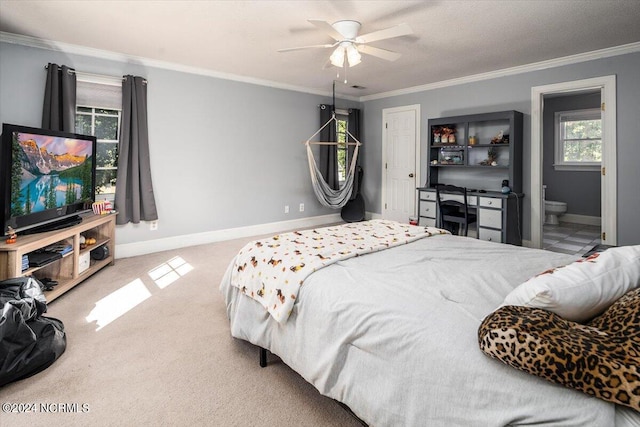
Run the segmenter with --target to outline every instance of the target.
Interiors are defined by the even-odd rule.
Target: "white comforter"
[[[371,426],[495,426],[516,425],[611,426],[615,425],[615,406],[516,370],[486,356],[478,348],[477,331],[482,319],[498,307],[508,292],[530,277],[549,268],[571,262],[575,257],[444,234],[383,251],[335,263],[312,274],[304,282],[289,320],[279,325],[259,303],[242,294],[230,282],[232,262],[221,284],[226,301],[233,336],[270,350],[325,395],[345,403],[359,417]]]

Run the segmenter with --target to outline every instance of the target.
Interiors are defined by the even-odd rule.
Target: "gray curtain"
[[[348,130],[351,135],[359,141],[360,139],[360,109],[348,109]],[[356,161],[357,168],[354,186],[354,190],[351,196],[351,200],[356,198],[358,190],[362,184],[359,179],[360,159],[361,156],[359,155]],[[347,161],[350,162],[353,157],[353,153],[355,146],[351,146],[347,145]],[[349,136],[347,134],[347,142],[353,142]],[[360,155],[362,153],[362,146],[360,148]],[[349,163],[347,167],[351,164]]]
[[[324,179],[331,189],[338,190],[339,188],[338,163],[337,158],[337,146],[333,145],[319,145],[319,162],[318,167]],[[333,121],[320,132],[320,140],[326,142],[335,142],[337,137],[337,132],[335,122]],[[332,105],[320,104],[320,126],[322,126],[330,120],[334,110]]]
[[[59,131],[71,132],[75,132],[76,87],[76,77],[75,70],[64,65],[60,66],[53,63],[49,63],[46,68],[47,72],[44,98],[42,120],[42,128]]]
[[[158,218],[151,178],[147,115],[147,82],[141,77],[128,75],[123,77],[122,92],[122,117],[121,132],[118,151],[118,163],[115,200],[115,208],[118,212],[116,224],[124,224],[131,222],[136,224],[142,221],[152,221]]]

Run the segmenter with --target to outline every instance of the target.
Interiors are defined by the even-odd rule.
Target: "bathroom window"
[[[586,110],[555,112],[555,156],[554,169],[559,170],[599,170],[601,166],[602,154],[602,122],[600,109],[590,109]]]

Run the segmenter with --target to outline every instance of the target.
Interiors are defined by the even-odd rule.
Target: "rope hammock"
[[[342,144],[337,142],[311,142],[312,139],[334,120],[338,126],[338,122],[334,112],[329,120],[315,133],[305,142],[312,185],[316,196],[322,205],[328,207],[336,209],[341,208],[349,201],[352,193],[357,159],[359,150],[360,143],[347,129],[346,131],[349,137],[356,142],[346,143],[348,145],[355,145],[350,167],[344,183],[341,188],[337,189],[331,188],[322,175],[321,171],[318,169],[311,145],[337,145]]]

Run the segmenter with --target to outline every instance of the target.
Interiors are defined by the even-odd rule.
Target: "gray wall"
[[[35,126],[40,126],[42,95],[44,88],[44,65],[49,62],[69,65],[83,72],[117,76],[128,74],[142,75],[149,80],[149,123],[153,177],[160,218],[158,231],[149,231],[146,224],[117,227],[118,244],[122,244],[336,213],[319,205],[310,186],[305,152],[301,144],[319,127],[317,104],[330,103],[332,98],[158,68],[147,68],[137,63],[103,59],[0,42],[0,121]],[[640,244],[640,230],[635,215],[640,211],[640,167],[639,121],[640,103],[640,52],[576,64],[386,98],[367,100],[362,103],[339,101],[337,106],[362,108],[364,181],[362,191],[368,212],[381,213],[381,167],[382,109],[415,104],[421,104],[422,176],[426,177],[427,118],[515,109],[524,113],[524,193],[530,193],[530,123],[531,87],[614,74],[617,78],[618,193],[618,244]],[[525,196],[523,238],[529,240],[530,200]],[[300,202],[305,203],[305,212],[299,213],[296,208]],[[284,204],[291,205],[291,213],[284,214]]]
[[[553,168],[555,147],[555,112],[599,108],[601,103],[601,97],[599,93],[581,94],[553,97],[545,97],[543,117],[543,183],[546,187],[546,200],[567,202],[567,213],[587,216],[600,217],[601,213],[601,178],[600,171],[558,171]]]
[[[427,151],[427,120],[431,118],[506,110],[516,110],[524,113],[523,188],[525,193],[524,204],[523,239],[530,239],[531,200],[526,196],[531,192],[530,138],[531,128],[531,87],[611,75],[616,75],[617,91],[617,138],[618,198],[617,209],[618,245],[640,244],[640,227],[637,220],[637,214],[640,210],[640,146],[638,140],[640,126],[640,52],[623,55],[475,82],[427,90],[420,92],[364,101],[364,118],[366,125],[362,140],[366,145],[363,167],[365,171],[363,193],[368,199],[368,211],[381,213],[381,175],[382,111],[386,108],[417,104],[421,105],[421,144],[422,148],[421,169],[422,175],[426,177]]]
[[[311,186],[306,153],[303,143],[320,127],[318,103],[331,103],[331,96],[327,97],[158,68],[147,68],[139,64],[114,61],[0,42],[0,122],[40,127],[45,77],[45,65],[49,62],[68,65],[82,72],[115,76],[130,74],[143,76],[148,79],[149,130],[151,163],[154,188],[159,214],[159,229],[151,232],[147,223],[118,226],[117,243],[122,244],[337,213],[323,207],[317,202]],[[358,102],[337,100],[338,107],[359,107]],[[290,205],[290,214],[284,214],[284,205]],[[305,212],[297,210],[300,203],[305,203]]]

